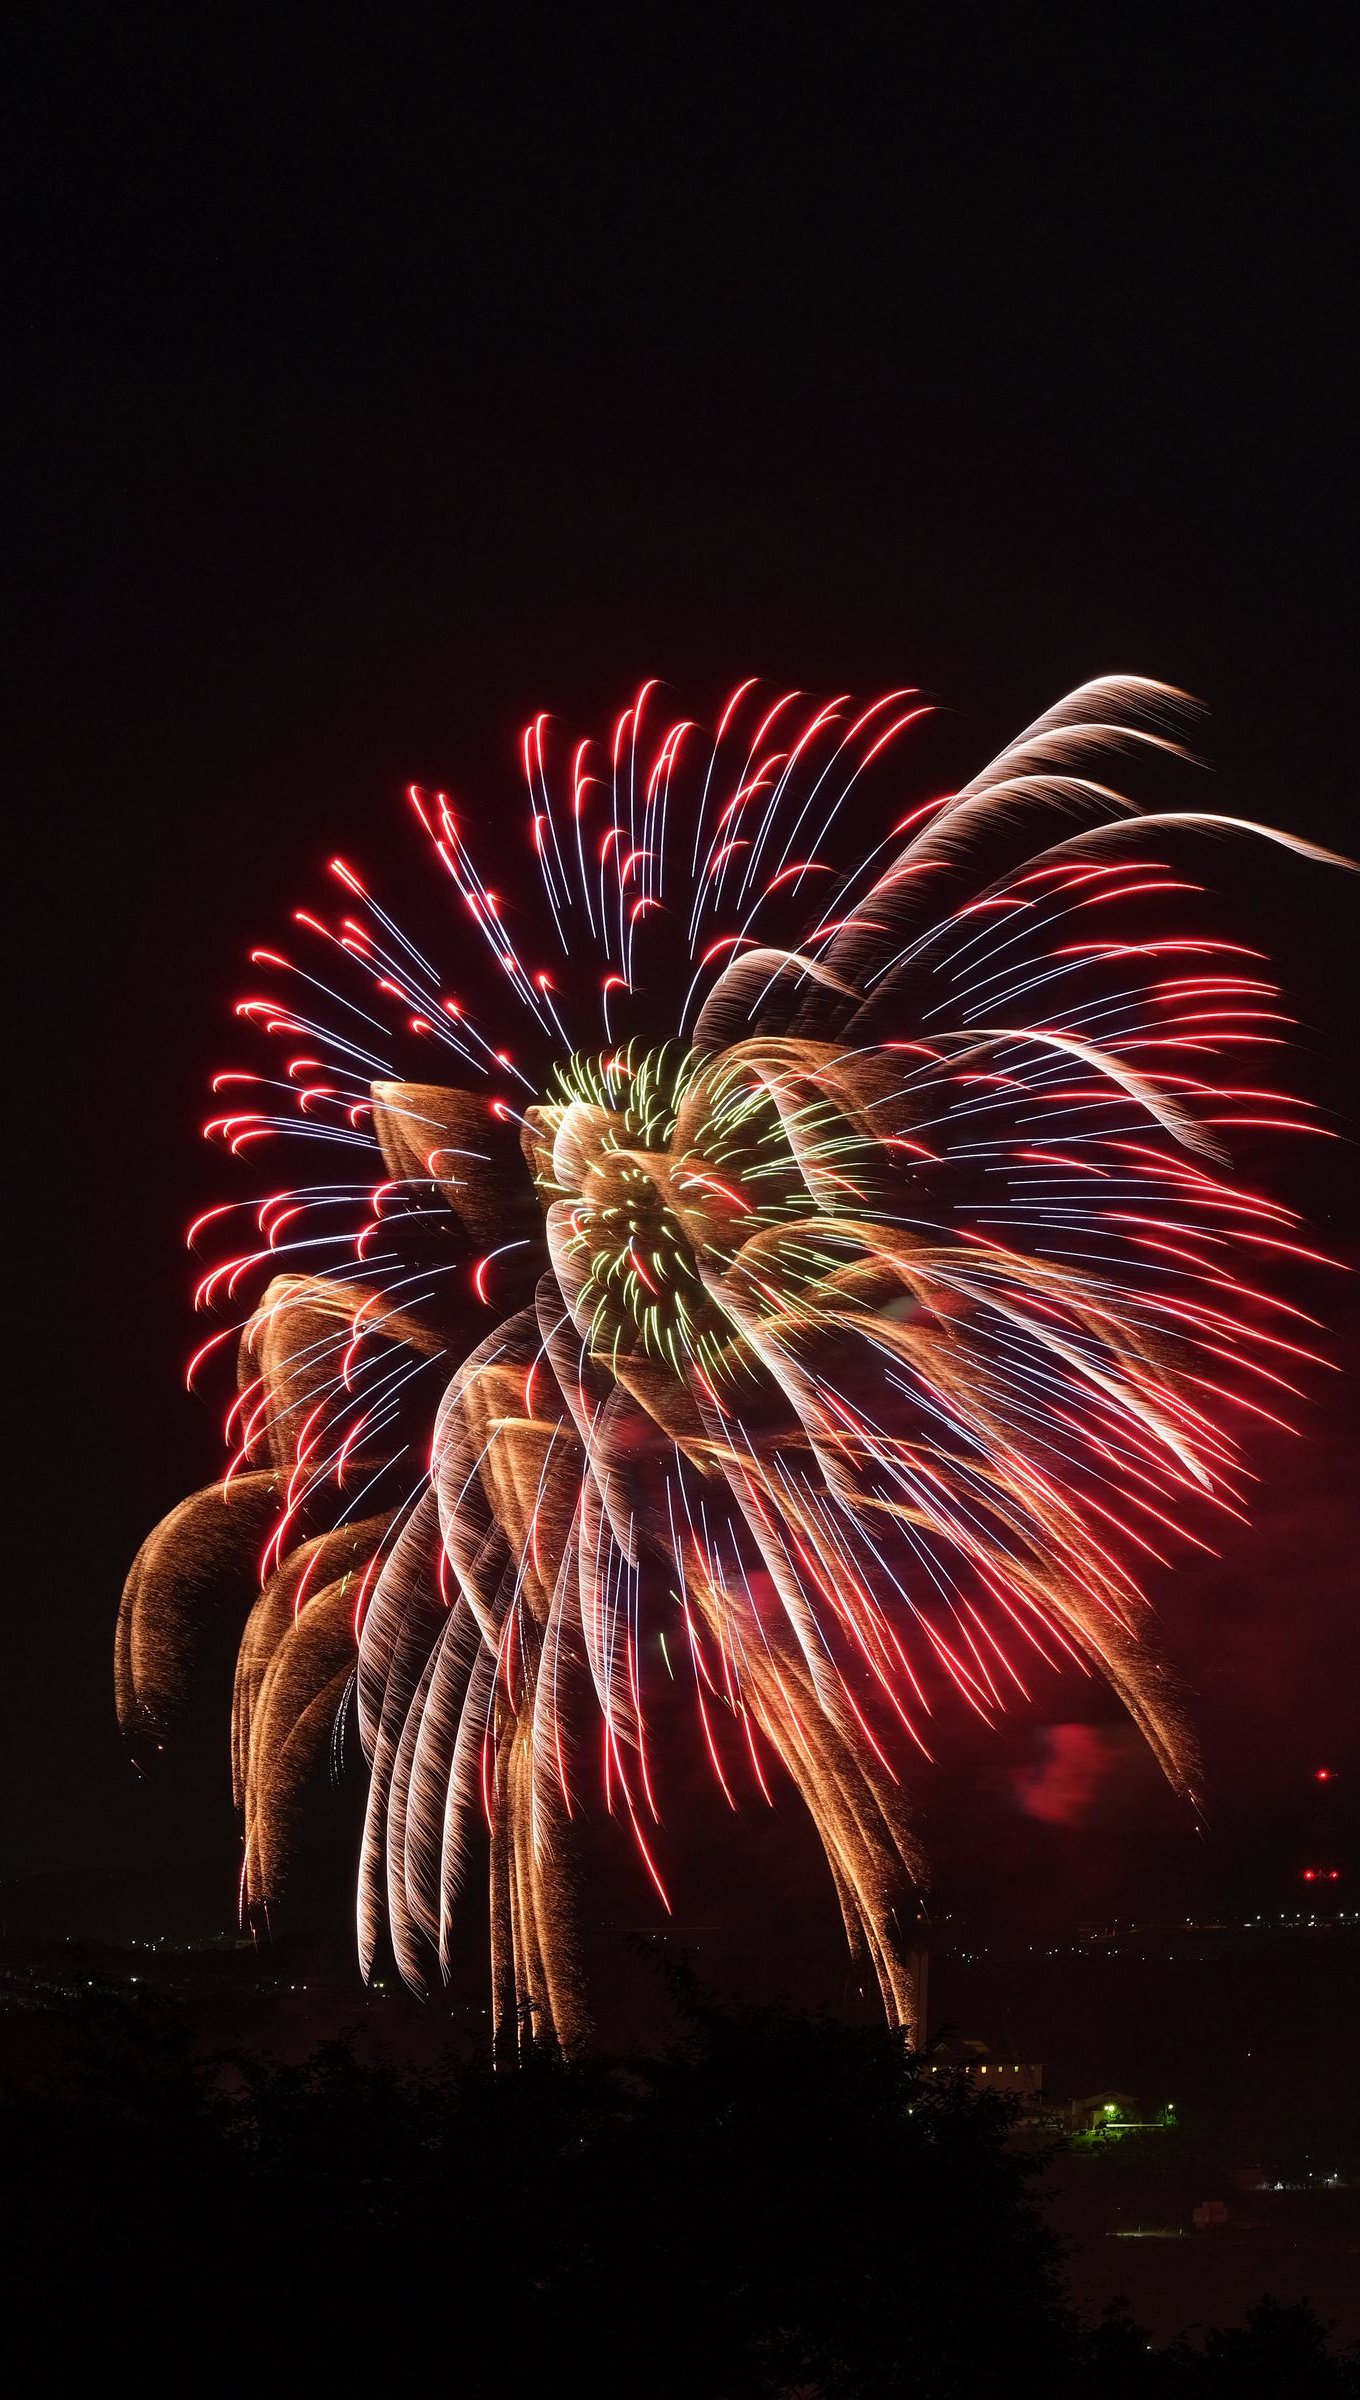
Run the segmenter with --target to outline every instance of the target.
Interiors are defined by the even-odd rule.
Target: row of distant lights
[[[1320,1919],[1315,1913],[1281,1912],[1269,1920],[1262,1914],[1240,1923],[1242,1931],[1272,1924],[1290,1927],[1319,1927],[1324,1930],[1349,1923],[1360,1924],[1360,1911],[1339,1910],[1335,1915]],[[1095,1943],[1088,1942],[1075,1945],[1027,1946],[1028,1954],[1050,1957],[1065,1956],[1090,1959],[1103,1955]],[[1183,1929],[1191,1931],[1230,1930],[1226,1927],[1199,1928],[1191,1926]],[[980,1951],[955,1955],[971,1958],[990,1954]],[[1166,1958],[1173,1962],[1184,1953],[1168,1952]],[[1128,1928],[1129,1935],[1136,1935],[1140,1930],[1137,1926]],[[1122,1930],[1116,1926],[1112,1932],[1117,1935]]]
[[[1282,1911],[1275,1922],[1293,1925],[1316,1925],[1319,1921],[1315,1913],[1289,1915]],[[1342,1910],[1337,1912],[1336,1917],[1322,1920],[1326,1924],[1344,1924],[1348,1922],[1360,1922],[1360,1911],[1349,1912]],[[1266,1920],[1258,1915],[1255,1920],[1244,1920],[1244,1929],[1250,1929],[1253,1924],[1264,1924]]]
[[[991,2071],[1000,2076],[1006,2073],[1019,2074],[1022,2070],[1019,2064],[1014,2064],[1009,2067],[993,2061]],[[933,2076],[943,2071],[947,2073],[953,2071],[948,2065],[942,2070],[938,2064],[931,2064],[929,2071]],[[982,2063],[976,2067],[976,2071],[984,2075],[989,2072],[988,2063]],[[966,2061],[962,2062],[965,2072],[974,2072],[974,2063]]]

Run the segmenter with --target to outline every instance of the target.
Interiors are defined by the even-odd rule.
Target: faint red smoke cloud
[[[1067,1722],[1043,1728],[1038,1738],[1038,1759],[1015,1773],[1015,1789],[1022,1812],[1049,1824],[1074,1825],[1086,1819],[1100,1791],[1123,1764],[1123,1746],[1117,1733],[1095,1724]]]

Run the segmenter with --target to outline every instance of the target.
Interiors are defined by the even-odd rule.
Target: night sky
[[[204,1721],[213,1756],[159,1799],[136,1785],[114,1729],[110,1645],[122,1573],[150,1523],[217,1468],[215,1419],[179,1381],[191,1334],[183,1226],[231,1171],[197,1141],[208,1072],[229,1061],[243,953],[276,934],[337,849],[409,879],[405,783],[447,784],[490,820],[516,795],[518,727],[541,707],[590,730],[656,673],[701,717],[750,672],[824,692],[923,683],[948,702],[960,775],[1074,683],[1120,669],[1168,678],[1208,703],[1209,804],[1360,853],[1352,689],[1344,13],[1009,11],[1003,43],[986,11],[654,10],[603,19],[502,10],[343,13],[47,7],[10,22],[11,494],[10,841],[20,852],[8,1071],[17,1207],[5,1285],[17,1474],[10,1514],[1,1870],[10,1875],[190,1859],[230,1841],[223,1704]],[[1310,1771],[1356,1767],[1355,1304],[1341,1275],[1309,1289],[1353,1378],[1315,1377],[1297,1441],[1263,1444],[1259,1531],[1154,1589],[1201,1719],[1224,1869],[1285,1889]],[[1348,1138],[1263,1164],[1336,1252],[1360,1264],[1355,1150],[1357,884],[1273,853],[1267,867],[1216,848],[1210,864],[1280,961],[1304,1025],[1297,1075]],[[1151,1806],[1116,1741],[1027,1727],[926,1801],[963,1886],[1010,1843],[1027,1877],[1065,1857],[1083,1894],[1115,1904]]]

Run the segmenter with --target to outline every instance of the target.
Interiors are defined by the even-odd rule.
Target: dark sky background
[[[494,812],[515,786],[517,729],[540,706],[589,727],[655,672],[702,715],[748,672],[828,691],[923,682],[958,709],[962,772],[1073,683],[1112,669],[1165,676],[1206,700],[1217,804],[1358,852],[1351,618],[1347,11],[1057,11],[977,11],[570,11],[90,10],[49,4],[11,18],[10,221],[12,730],[23,749],[8,789],[18,979],[8,1029],[18,1212],[5,1281],[14,1434],[0,1869],[122,1868],[203,1853],[229,1833],[218,1783],[184,1781],[168,1803],[135,1787],[113,1727],[109,1650],[121,1576],[145,1529],[216,1467],[216,1425],[179,1383],[189,1332],[185,1218],[221,1192],[224,1167],[195,1138],[246,948],[272,935],[337,847],[379,863],[404,844],[403,784],[450,783]],[[1217,1855],[1286,1888],[1312,1767],[1357,1760],[1354,1383],[1319,1377],[1301,1441],[1265,1445],[1259,1531],[1157,1592],[1204,1725]],[[1117,1743],[1018,1727],[1010,1750],[960,1765],[925,1803],[963,1882],[1005,1857],[1116,1902],[1152,1806]],[[1305,1025],[1299,1073],[1354,1138],[1357,885],[1273,855],[1268,871],[1213,854],[1281,960]],[[1360,1259],[1352,1140],[1278,1170],[1333,1247]],[[1357,1317],[1340,1280],[1320,1298],[1355,1369]]]

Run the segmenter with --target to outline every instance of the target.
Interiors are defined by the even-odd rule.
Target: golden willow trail
[[[492,2000],[499,2036],[580,2045],[590,2022],[575,1951],[574,1839],[585,1820],[613,1819],[663,1905],[668,1844],[684,1839],[657,1778],[657,1712],[684,1709],[695,1751],[736,1809],[795,1792],[816,1827],[854,1957],[873,1971],[890,2021],[914,2023],[904,1904],[920,1871],[907,1793],[951,1704],[990,1720],[1073,1660],[1109,1681],[1176,1789],[1193,1797],[1193,1757],[1137,1576],[1244,1503],[1238,1435],[1288,1404],[1308,1325],[1267,1283],[1300,1244],[1290,1211],[1238,1182],[1233,1152],[1268,1129],[1313,1130],[1268,1069],[1285,1021],[1261,957],[1200,922],[1206,834],[1245,832],[1320,860],[1312,845],[1188,805],[1138,805],[1110,778],[1190,781],[1183,695],[1124,677],[1077,690],[958,792],[923,798],[915,761],[931,709],[910,690],[861,705],[741,686],[713,732],[674,718],[649,684],[602,743],[569,741],[541,717],[523,743],[537,903],[487,887],[464,832],[474,815],[442,794],[410,793],[451,909],[458,992],[344,860],[332,907],[298,912],[288,951],[254,952],[265,988],[238,1004],[266,1062],[219,1075],[210,1136],[249,1162],[306,1141],[322,1178],[225,1202],[191,1230],[220,1249],[198,1301],[220,1317],[190,1376],[237,1349],[226,1474],[155,1529],[129,1574],[116,1637],[119,1714],[139,1752],[163,1745],[217,1610],[243,1609],[231,1732],[247,1920],[265,1923],[287,1880],[303,1797],[357,1728],[369,1781],[357,1886],[362,1968],[390,1949],[413,1987],[451,1966],[471,1877],[489,1872]]]

